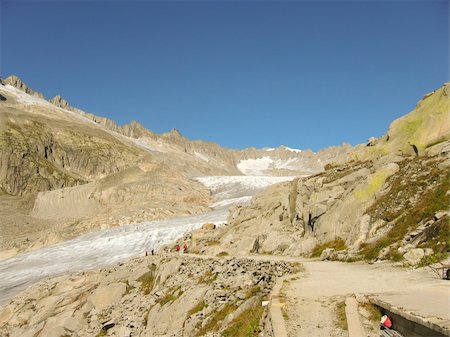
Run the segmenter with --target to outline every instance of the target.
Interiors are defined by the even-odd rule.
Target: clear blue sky
[[[368,137],[383,135],[392,120],[412,110],[415,104],[424,94],[441,86],[449,77],[449,0],[397,1],[186,1],[17,1],[1,0],[1,77],[16,74],[32,87],[50,98],[59,93],[73,105],[95,114],[108,117],[122,124],[134,119],[159,134],[177,127],[187,138],[214,141],[224,146],[238,148],[286,145],[292,147],[317,149],[346,142],[354,144],[364,142]]]

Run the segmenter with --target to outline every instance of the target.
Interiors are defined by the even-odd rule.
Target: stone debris
[[[284,262],[257,261],[237,258],[209,259],[175,255],[163,255],[136,259],[117,267],[53,278],[37,283],[19,295],[0,310],[0,335],[5,337],[26,336],[46,337],[51,336],[95,336],[102,331],[110,336],[123,336],[130,333],[134,336],[193,336],[201,329],[210,335],[221,331],[231,325],[236,318],[246,310],[261,306],[263,300],[267,301],[277,278],[297,270],[295,265]],[[218,313],[224,310],[228,313],[212,324]]]

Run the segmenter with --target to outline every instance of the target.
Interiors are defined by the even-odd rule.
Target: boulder
[[[409,264],[413,266],[418,264],[425,255],[425,253],[423,249],[421,248],[414,248],[416,249],[412,249],[403,255],[403,257],[406,261]]]
[[[204,230],[214,230],[216,227],[216,225],[212,223],[206,223],[200,227]]]
[[[333,248],[327,248],[323,250],[320,256],[320,258],[322,261],[330,259],[335,252],[335,249]]]
[[[448,211],[441,211],[437,212],[434,216],[434,218],[436,221],[439,220],[445,216],[448,215]]]
[[[100,287],[96,289],[88,299],[93,305],[96,309],[100,311],[107,308],[116,303],[119,302],[122,297],[126,291],[126,284],[122,282],[118,283],[113,283],[106,286]]]

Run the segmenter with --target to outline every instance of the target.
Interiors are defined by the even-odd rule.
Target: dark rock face
[[[6,101],[6,97],[4,97],[4,96],[0,94],[0,101]]]

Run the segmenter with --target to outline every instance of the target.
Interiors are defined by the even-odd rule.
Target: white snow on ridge
[[[286,146],[284,146],[284,149],[291,152],[297,153],[301,153],[303,151],[300,149],[296,149],[290,148]]]
[[[44,99],[26,93],[8,84],[7,84],[3,86],[0,85],[0,90],[7,92],[7,93],[12,95],[18,102],[27,105],[45,105],[55,107],[55,106]]]
[[[267,156],[263,156],[265,157],[254,159],[250,159],[242,160],[237,164],[237,168],[244,174],[248,176],[263,176],[266,170],[273,169],[300,170],[304,170],[299,158],[280,159],[274,160]]]

